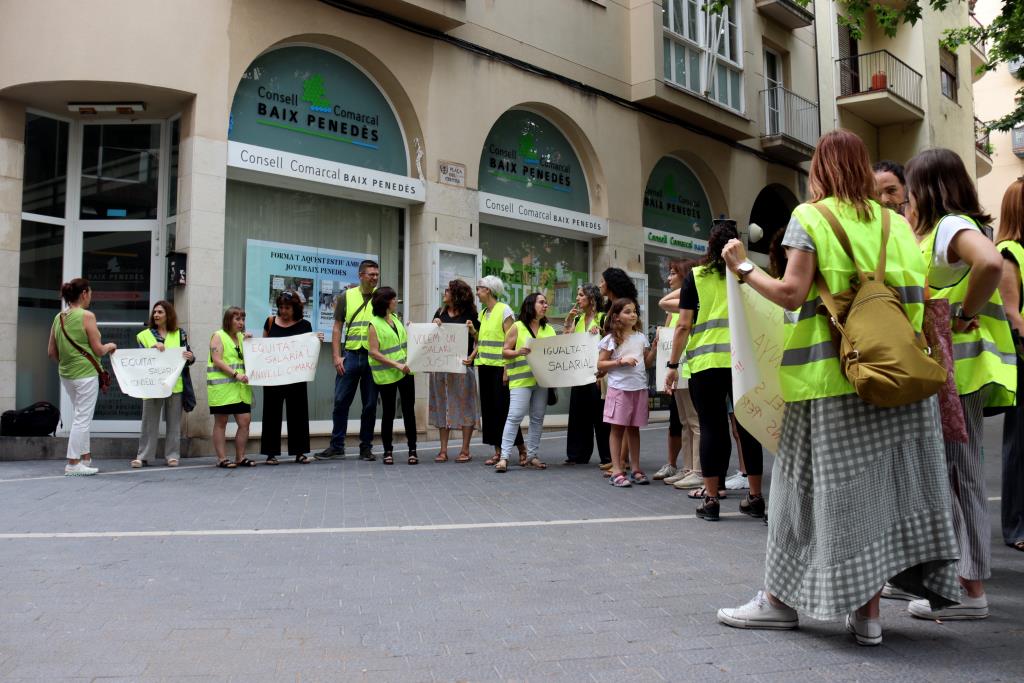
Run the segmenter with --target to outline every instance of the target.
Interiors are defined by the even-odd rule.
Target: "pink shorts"
[[[603,416],[605,422],[613,425],[639,427],[644,427],[648,425],[648,393],[646,389],[627,391],[609,387],[607,391]]]

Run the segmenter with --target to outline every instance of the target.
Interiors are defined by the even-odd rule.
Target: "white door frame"
[[[767,59],[764,60],[765,66],[764,71],[765,89],[769,90],[776,87],[781,88],[785,87],[782,65],[782,54],[772,48],[764,47],[764,56],[773,55],[775,62],[775,79],[770,79],[767,66]],[[771,135],[779,135],[784,127],[784,99],[781,94],[776,102],[777,130],[771,130],[771,105],[770,96],[765,97],[765,118],[767,132]]]
[[[431,259],[430,266],[431,286],[425,291],[433,303],[428,302],[428,307],[440,305],[443,290],[439,285],[440,271],[440,252],[445,251],[469,255],[475,258],[475,276],[478,282],[482,271],[482,250],[478,248],[439,243],[431,244]],[[476,282],[466,283],[475,290]]]

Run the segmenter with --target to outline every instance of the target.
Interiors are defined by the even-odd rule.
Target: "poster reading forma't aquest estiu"
[[[247,328],[255,334],[262,334],[262,327],[268,316],[276,314],[276,299],[285,290],[295,292],[303,303],[303,317],[310,321],[314,331],[323,331],[326,341],[331,341],[335,307],[339,298],[349,286],[358,285],[358,265],[363,259],[378,260],[377,255],[349,252],[258,240],[247,240],[245,283],[245,307],[247,315]]]

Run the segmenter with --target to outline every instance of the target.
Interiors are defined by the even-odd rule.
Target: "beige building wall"
[[[183,0],[179,2],[100,0],[85,4],[69,0],[28,3],[0,0],[0,147],[0,302],[8,312],[17,310],[21,144],[25,107],[71,119],[67,101],[145,101],[147,118],[183,117],[176,249],[189,254],[189,284],[177,292],[176,306],[197,350],[199,378],[206,359],[205,341],[219,324],[223,301],[224,232],[228,118],[234,91],[244,71],[257,56],[277,45],[301,43],[336,51],[360,66],[378,83],[391,102],[405,131],[410,176],[424,175],[426,202],[408,209],[409,240],[408,309],[413,319],[425,319],[434,306],[429,285],[429,245],[441,243],[475,246],[479,243],[478,166],[484,140],[497,118],[511,108],[528,108],[545,116],[562,130],[577,152],[588,181],[591,213],[609,220],[609,237],[592,241],[592,277],[611,264],[636,273],[645,271],[642,217],[644,191],[651,170],[661,157],[672,154],[690,166],[706,191],[713,213],[734,217],[744,230],[757,194],[768,184],[780,184],[799,198],[804,184],[799,164],[777,162],[761,153],[759,92],[764,89],[763,48],[768,45],[783,54],[786,85],[808,100],[817,101],[815,28],[787,30],[741,2],[745,112],[736,114],[664,83],[661,2],[644,0],[467,1],[452,11],[450,2],[426,0],[371,3],[463,22],[448,33],[607,93],[597,95],[378,20],[341,11],[314,0]],[[465,164],[467,187],[455,188],[437,182],[440,160]],[[188,434],[204,438],[210,431],[201,387],[199,408],[188,417]],[[0,373],[13,372],[14,344],[0,344]],[[715,137],[662,120],[662,116],[711,128]],[[0,342],[7,338],[15,321],[0,317]],[[0,392],[0,408],[12,407],[15,399]],[[655,116],[636,110],[632,101],[651,108]]]
[[[995,217],[994,226],[998,228],[999,213],[1003,195],[1008,186],[1024,174],[1024,159],[1015,155],[1013,150],[1012,133],[994,131],[990,134],[992,171],[978,180],[979,198],[984,209]],[[1008,64],[1000,64],[996,69],[987,73],[973,85],[977,116],[984,121],[990,121],[1010,113],[1017,91],[1024,85],[1024,70],[1018,72],[1017,76],[1011,74]],[[979,0],[975,7],[978,20],[987,25],[1003,6],[998,0]]]

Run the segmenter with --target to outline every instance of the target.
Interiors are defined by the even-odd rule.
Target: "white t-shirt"
[[[640,332],[635,332],[626,339],[621,347],[617,347],[612,334],[607,335],[599,342],[598,349],[611,351],[611,359],[618,359],[624,357],[638,357],[638,363],[634,366],[626,365],[609,369],[607,376],[608,386],[623,391],[647,390],[648,386],[646,367],[643,355],[650,347],[650,343],[646,335]]]
[[[514,314],[510,306],[505,305],[502,310],[503,310],[503,324],[506,319],[510,318],[514,318]],[[488,310],[484,307],[479,316],[481,323],[485,320],[488,319],[493,312],[494,309]]]
[[[950,215],[942,218],[936,227],[933,260],[929,265],[929,285],[938,288],[950,286],[960,281],[969,269],[969,265],[960,260],[950,263],[949,258],[949,248],[953,239],[960,231],[967,230],[980,231],[974,222],[962,216]]]

